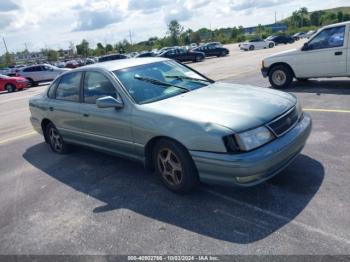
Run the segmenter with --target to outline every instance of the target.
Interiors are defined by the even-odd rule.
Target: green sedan
[[[149,170],[153,171],[169,189],[181,193],[189,191],[200,182],[228,185],[252,186],[262,182],[281,172],[302,150],[310,133],[312,122],[310,116],[303,112],[296,97],[285,92],[249,86],[216,82],[188,67],[172,60],[160,58],[137,58],[101,63],[83,67],[65,73],[56,78],[43,94],[31,98],[30,102],[31,122],[35,130],[42,134],[53,151],[60,154],[68,153],[71,144],[85,145],[94,149],[141,162]]]

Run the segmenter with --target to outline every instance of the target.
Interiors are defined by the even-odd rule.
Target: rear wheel
[[[11,84],[7,84],[5,88],[9,93],[13,92],[17,89],[16,88],[15,86]]]
[[[251,45],[250,47],[249,45],[249,50],[252,51],[255,49],[255,46]]]
[[[289,67],[284,65],[277,65],[272,68],[269,73],[269,80],[272,87],[277,89],[281,89],[289,87],[293,80],[293,73]]]
[[[48,141],[53,152],[60,154],[66,154],[69,152],[69,148],[68,144],[65,143],[61,135],[55,126],[51,123],[49,123],[46,127],[46,136],[48,139]]]
[[[190,155],[185,147],[178,143],[169,139],[163,139],[158,141],[153,151],[153,158],[155,171],[157,175],[161,180],[167,188],[177,193],[184,193],[188,192],[199,183],[198,173],[193,161]]]

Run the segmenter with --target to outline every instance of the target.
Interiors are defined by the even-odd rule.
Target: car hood
[[[228,128],[236,132],[240,132],[266,124],[292,107],[296,104],[296,98],[287,93],[270,89],[241,85],[217,82],[202,88],[167,99],[144,105],[154,112],[173,117],[201,123],[203,124],[214,123]]]
[[[290,50],[279,52],[275,54],[268,57],[268,58],[272,58],[273,56],[273,58],[278,57],[291,56],[295,55],[299,53],[300,49],[292,49]]]

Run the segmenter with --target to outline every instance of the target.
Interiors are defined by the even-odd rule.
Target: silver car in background
[[[141,59],[127,59],[96,64],[76,69],[62,75],[53,82],[45,93],[31,98],[30,102],[31,122],[35,130],[44,135],[45,140],[56,153],[68,153],[70,144],[78,144],[141,162],[150,170],[154,171],[168,188],[176,192],[186,192],[192,189],[199,181],[216,184],[250,186],[263,182],[281,172],[302,150],[311,131],[311,118],[302,109],[295,96],[281,91],[227,83],[215,82],[192,69],[169,59],[159,58],[145,58]]]
[[[57,76],[65,72],[70,70],[71,69],[58,68],[58,67],[47,64],[37,64],[39,65],[35,65],[24,67],[17,71],[17,76],[20,76],[25,78],[28,79],[30,86],[36,86],[41,82],[45,82],[54,80]]]

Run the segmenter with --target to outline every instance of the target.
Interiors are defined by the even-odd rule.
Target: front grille
[[[268,126],[273,132],[276,136],[280,136],[287,132],[288,131],[297,123],[298,119],[298,111],[296,107],[293,108],[293,109],[289,111],[285,114],[272,121],[272,122],[268,124]]]

